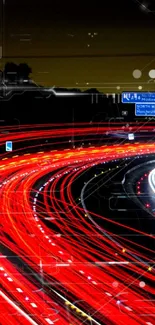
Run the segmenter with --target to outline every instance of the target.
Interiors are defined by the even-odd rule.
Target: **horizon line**
[[[106,57],[104,58],[113,57],[143,57],[149,57],[147,56],[155,57],[155,52],[153,53],[123,53],[125,54],[118,53],[114,54],[110,53],[104,54],[76,54],[70,55],[72,54],[64,55],[41,55],[37,56],[33,55],[23,55],[25,56],[20,55],[4,56],[0,57],[0,59],[14,59],[18,58],[23,59],[27,58],[28,59],[32,59],[49,58],[54,58],[52,59],[61,58],[93,58]]]

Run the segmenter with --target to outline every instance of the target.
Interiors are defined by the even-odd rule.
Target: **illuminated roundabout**
[[[74,132],[70,125],[64,129],[62,125],[52,126],[21,126],[20,132],[14,128],[10,129],[8,134],[1,134],[1,148],[4,148],[5,141],[12,140],[15,149],[13,153],[2,153],[0,163],[0,184],[1,228],[0,237],[1,241],[0,272],[1,289],[0,324],[8,324],[32,324],[36,325],[53,324],[108,324],[133,325],[140,324],[153,325],[155,320],[152,302],[155,294],[154,284],[155,278],[153,254],[154,250],[145,243],[139,244],[126,237],[121,237],[114,238],[111,226],[116,226],[125,232],[130,231],[137,236],[151,237],[149,233],[145,232],[145,228],[140,230],[126,225],[112,219],[105,215],[98,215],[88,209],[85,203],[84,192],[88,184],[82,185],[78,196],[74,185],[80,177],[98,165],[101,165],[100,177],[105,174],[109,162],[116,160],[118,165],[123,159],[132,158],[138,155],[142,157],[151,155],[155,153],[155,145],[151,143],[133,143],[87,146],[83,148],[75,144],[77,139],[85,137],[89,142],[96,138],[96,134],[102,135],[108,131],[105,126],[77,124],[74,130],[75,148],[67,145]],[[149,179],[151,188],[154,188],[155,175],[152,170]],[[100,227],[95,220],[100,219]],[[109,228],[104,228],[104,224],[109,224]],[[92,179],[98,179],[95,174]],[[154,239],[154,234],[150,239]]]

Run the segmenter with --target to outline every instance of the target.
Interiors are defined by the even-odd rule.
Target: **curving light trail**
[[[64,139],[66,143],[73,133],[71,126],[64,128],[60,125],[54,128],[50,126],[21,126],[21,131],[12,128],[9,135],[2,134],[0,145],[4,145],[4,141],[11,140],[18,144],[13,155],[2,154],[0,162],[0,237],[1,244],[0,267],[0,282],[1,286],[0,297],[0,324],[5,325],[7,316],[7,324],[39,324],[60,324],[64,325],[71,324],[122,325],[155,324],[154,301],[155,290],[154,285],[155,277],[153,256],[154,252],[152,248],[144,244],[140,245],[129,239],[116,236],[113,241],[114,234],[105,228],[105,223],[129,231],[133,234],[142,235],[146,238],[150,236],[145,230],[141,231],[124,225],[105,216],[101,216],[84,209],[80,197],[75,197],[75,184],[80,177],[85,174],[94,166],[103,165],[102,175],[107,172],[105,163],[124,158],[155,153],[155,145],[151,143],[119,144],[97,147],[51,150],[48,143],[45,153],[43,150],[35,152],[35,148],[39,146],[36,141],[48,138],[57,141]],[[94,137],[98,134],[104,134],[108,129],[104,126],[94,126],[78,125],[74,130],[75,139],[81,136]],[[97,222],[91,222],[99,217],[102,222],[102,229],[97,226]],[[146,284],[142,286],[142,280]]]
[[[149,174],[148,178],[149,184],[149,185],[154,193],[155,193],[155,169],[153,169]]]

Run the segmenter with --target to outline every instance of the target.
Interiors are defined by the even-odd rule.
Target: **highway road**
[[[94,123],[94,125],[77,124],[73,130],[70,124],[66,128],[61,125],[54,126],[50,125],[20,126],[20,130],[15,127],[9,128],[9,133],[4,133],[4,126],[1,134],[0,143],[0,239],[1,243],[0,258],[0,300],[0,324],[5,325],[7,320],[7,325],[25,324],[39,325],[50,324],[73,325],[77,324],[116,325],[155,325],[155,291],[154,284],[155,278],[154,259],[149,256],[154,254],[154,250],[145,243],[140,245],[130,239],[124,237],[114,238],[111,228],[116,225],[125,232],[130,230],[137,236],[151,237],[147,230],[128,226],[103,214],[99,215],[89,209],[85,203],[84,193],[89,180],[76,191],[75,182],[100,164],[100,177],[104,179],[105,175],[109,171],[108,162],[117,161],[114,172],[116,174],[122,161],[138,156],[143,157],[155,154],[155,142],[145,141],[140,143],[119,141],[108,145],[76,146],[72,147],[68,140],[74,135],[75,140],[86,137],[95,140],[96,134],[102,136],[108,131],[104,124],[98,125]],[[13,152],[5,152],[4,147],[6,140],[13,140]],[[154,173],[150,177],[150,186],[154,188]],[[59,144],[59,149],[55,149],[55,143],[64,139],[63,145]],[[153,130],[154,126],[141,126],[141,129]],[[97,175],[93,174],[90,180],[97,181]],[[131,132],[136,132],[137,126],[133,124]],[[112,126],[112,132],[123,126]],[[44,142],[44,151],[40,144]],[[128,125],[124,132],[129,132]],[[99,218],[101,222],[99,226],[97,222]],[[154,240],[155,235],[151,235]],[[104,226],[108,223],[109,227]]]

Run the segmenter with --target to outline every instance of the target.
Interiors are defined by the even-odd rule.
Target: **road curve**
[[[136,243],[132,242],[132,249],[129,240],[120,237],[116,242],[112,240],[112,233],[104,229],[104,221],[119,225],[125,231],[128,227],[110,219],[105,215],[98,216],[90,211],[86,212],[81,202],[81,198],[75,196],[73,185],[78,178],[93,167],[99,165],[104,166],[101,172],[105,173],[105,164],[115,159],[120,161],[125,157],[133,157],[137,155],[147,155],[155,153],[155,143],[117,143],[109,145],[70,148],[62,149],[60,144],[58,150],[52,149],[51,142],[66,141],[73,136],[73,130],[70,125],[66,128],[60,127],[42,126],[21,126],[20,130],[13,128],[9,130],[9,134],[3,133],[0,140],[0,147],[4,147],[5,141],[12,140],[15,147],[14,153],[1,152],[0,169],[0,239],[1,243],[0,264],[0,300],[0,324],[5,325],[7,320],[7,325],[25,324],[40,325],[57,324],[65,325],[69,324],[126,325],[135,325],[142,324],[155,325],[154,300],[155,291],[154,284],[155,279],[154,262],[147,256],[152,247],[147,247],[144,242],[143,247],[139,247]],[[74,130],[74,137],[80,137],[95,138],[97,134],[107,133],[105,126],[98,127],[95,123],[94,126],[78,125]],[[102,231],[89,219],[101,218],[103,224]],[[38,140],[48,140],[43,150],[39,150]],[[133,227],[131,231],[138,235],[142,234],[149,237],[150,235]],[[143,285],[142,277],[147,285]]]

